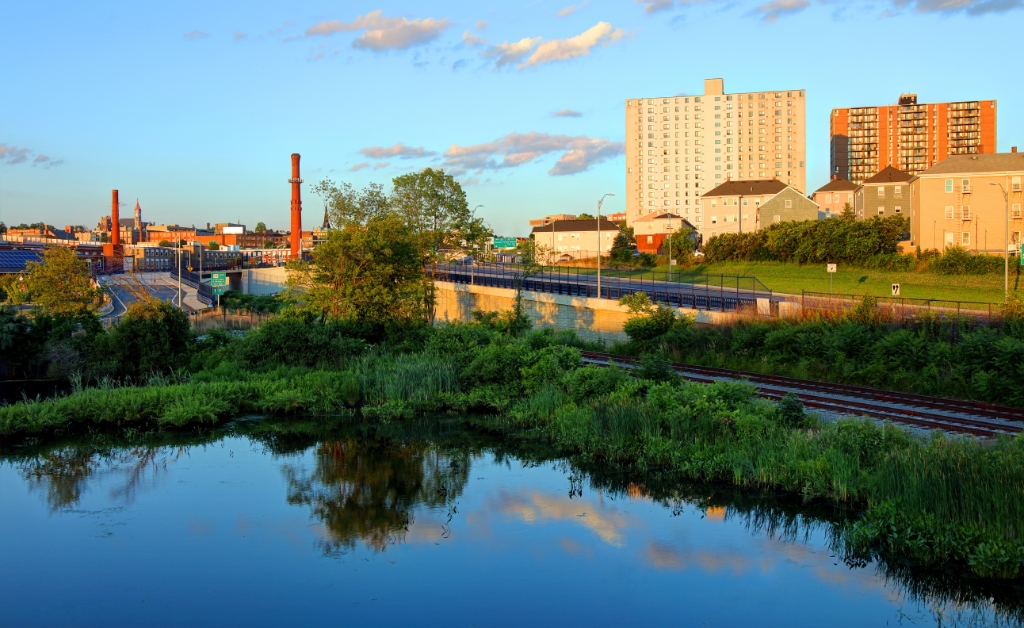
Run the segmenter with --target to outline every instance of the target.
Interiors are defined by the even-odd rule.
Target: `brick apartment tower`
[[[830,174],[859,184],[890,166],[915,176],[952,155],[996,153],[996,100],[918,104],[916,94],[902,94],[895,105],[833,109],[830,121]]]
[[[291,212],[291,229],[290,238],[291,258],[296,259],[300,256],[301,232],[301,207],[300,186],[302,182],[300,175],[300,155],[296,153],[291,155],[292,167],[292,178],[288,180],[292,185]]]
[[[700,198],[702,194],[730,180],[778,180],[806,193],[806,95],[803,89],[771,90],[756,92],[726,93],[723,78],[704,80],[704,93],[700,95],[627,99],[626,104],[626,177],[627,185],[626,218],[628,224],[641,217],[656,211],[673,212],[700,228],[702,220]]]
[[[111,230],[111,243],[114,247],[120,244],[119,204],[119,194],[117,189],[112,190],[112,202],[111,219],[112,223]]]

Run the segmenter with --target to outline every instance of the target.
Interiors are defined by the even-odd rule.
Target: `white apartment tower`
[[[706,79],[703,95],[632,99],[626,101],[627,224],[654,211],[671,211],[701,228],[703,222],[699,200],[702,194],[729,180],[752,180],[777,179],[806,194],[806,109],[805,89],[725,94],[723,79]]]

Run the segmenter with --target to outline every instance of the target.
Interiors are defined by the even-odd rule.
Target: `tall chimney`
[[[291,214],[291,233],[290,235],[291,257],[296,260],[300,254],[301,236],[301,209],[300,186],[302,182],[300,175],[300,155],[296,153],[291,155],[292,167],[292,178],[288,180],[292,185]]]
[[[118,190],[112,190],[112,209],[111,218],[112,222],[111,235],[111,244],[116,246],[120,244],[119,210]]]
[[[1018,151],[1016,146],[1012,146],[1014,147],[1011,147],[1011,153],[1017,153]]]

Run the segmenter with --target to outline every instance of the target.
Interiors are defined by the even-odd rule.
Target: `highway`
[[[113,310],[102,318],[117,319],[125,313],[130,305],[137,300],[126,287],[122,285],[117,279],[103,276],[100,280],[110,295],[113,303]],[[169,302],[177,306],[177,288],[160,280],[147,280],[144,287],[154,296],[162,301]],[[186,311],[191,310],[186,306]]]

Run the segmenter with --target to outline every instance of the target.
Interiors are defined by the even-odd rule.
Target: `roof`
[[[534,227],[532,233],[559,232],[584,232],[597,230],[597,219],[591,220],[559,220],[547,225]],[[607,231],[618,231],[620,227],[615,223],[602,218],[600,228]]]
[[[43,262],[42,253],[37,251],[11,250],[0,250],[0,273],[5,274],[9,274],[18,273],[24,271],[28,262]]]
[[[891,166],[888,166],[870,178],[864,181],[864,185],[876,185],[892,183],[897,183],[910,182],[912,175],[897,169]]]
[[[951,156],[919,174],[920,176],[966,173],[987,173],[1020,172],[1024,171],[1024,153],[998,153],[994,154],[966,155]]]
[[[835,178],[825,185],[815,191],[815,193],[828,192],[856,191],[860,186],[842,178]]]
[[[681,216],[663,211],[655,211],[636,219],[634,222],[644,222],[653,220],[664,219],[669,220],[682,218]]]
[[[767,179],[765,180],[752,180],[728,181],[703,194],[702,197],[735,196],[745,196],[774,195],[779,193],[789,186],[781,181],[774,179]]]

